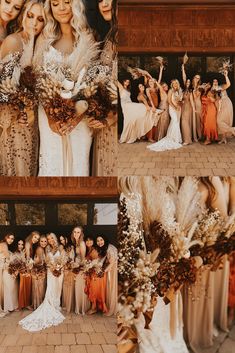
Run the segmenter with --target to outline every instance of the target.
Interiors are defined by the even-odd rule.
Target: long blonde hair
[[[31,0],[28,2],[26,2],[22,11],[22,21],[19,28],[17,32],[24,30],[24,27],[27,16],[27,12],[32,8],[32,6],[36,4],[41,5],[43,11],[42,12],[42,17],[44,18],[44,22],[46,25],[46,16],[44,8],[42,3],[38,0]]]
[[[73,34],[75,39],[75,43],[79,40],[79,36],[81,32],[87,30],[88,26],[85,15],[85,8],[83,3],[82,0],[71,0],[71,7],[73,16],[70,22],[72,29]],[[58,22],[54,19],[53,14],[52,16],[51,3],[50,5],[51,0],[46,0],[44,6],[47,20],[47,24],[44,29],[43,31],[43,35],[46,40],[48,40],[48,45],[52,44],[53,43],[60,38],[61,34],[60,26]]]
[[[42,63],[43,53],[48,50],[50,45],[51,45],[55,42],[60,39],[61,35],[61,31],[59,23],[54,19],[51,8],[51,0],[46,0],[44,6],[46,17],[47,23],[37,41],[35,50],[35,54],[33,60],[33,65],[41,65]],[[74,44],[76,45],[79,41],[80,34],[85,31],[86,32],[90,32],[88,25],[85,14],[85,7],[82,0],[71,0],[71,7],[73,16],[70,21],[74,38]]]

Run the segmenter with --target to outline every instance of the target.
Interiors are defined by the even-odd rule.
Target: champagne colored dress
[[[44,299],[46,290],[46,273],[45,273],[38,276],[32,275],[32,305],[34,310],[38,308],[40,306]],[[45,261],[45,254],[43,249],[42,248],[41,257],[41,263],[42,265]]]
[[[124,117],[124,125],[122,133],[120,139],[120,143],[132,143],[144,136],[149,132],[156,123],[156,119],[159,112],[152,113],[152,111],[148,111],[143,103],[138,103],[132,102],[130,97],[131,93],[125,89],[122,89],[120,93],[121,105]]]
[[[203,266],[199,271],[197,275],[197,280],[195,284],[191,286],[184,286],[183,291],[183,311],[184,333],[185,340],[194,353],[200,353],[202,348],[213,346],[213,323],[214,303],[213,299],[214,285],[214,272],[210,272],[210,268]]]
[[[188,144],[192,143],[193,120],[193,110],[191,102],[191,93],[187,90],[185,90],[183,96],[183,104],[182,108],[181,125],[182,136],[183,142]]]
[[[221,95],[221,99],[219,103],[219,107],[217,116],[218,132],[220,134],[231,135],[233,134],[235,130],[233,126],[233,105],[230,99],[227,94],[226,90],[222,90]]]
[[[112,118],[107,118],[107,126],[101,129],[94,129],[93,155],[92,176],[117,176],[117,137],[118,139],[117,111]],[[113,82],[115,82],[117,78],[117,61],[116,54],[110,41],[107,41],[102,52],[101,56],[101,60],[104,65],[112,66],[113,76]]]
[[[28,111],[28,116],[29,126],[18,124],[19,110],[17,106],[1,104],[0,115],[0,143],[1,147],[0,152],[0,175],[9,176],[36,176],[38,171],[38,127],[37,118],[33,111]]]
[[[161,115],[158,123],[157,130],[155,138],[156,140],[160,140],[166,136],[170,121],[169,113],[169,109],[168,98],[167,94],[164,94],[164,96],[162,96],[159,106],[159,109],[163,111]]]
[[[111,244],[109,244],[107,251],[107,257],[109,264],[109,271],[107,271],[107,278],[106,301],[108,309],[108,313],[106,314],[107,316],[116,315],[117,311],[117,302],[118,284],[117,271],[118,257],[117,248]]]
[[[86,293],[85,294],[86,283],[86,279],[84,273],[81,271],[76,275],[75,280],[75,313],[85,315],[85,314],[90,308],[90,302]],[[77,255],[76,258],[76,262],[80,263],[82,259],[81,258],[80,250],[78,247],[76,250]]]
[[[65,269],[64,272],[63,286],[62,293],[62,307],[67,313],[74,312],[75,308],[75,282],[74,273],[69,269]],[[67,254],[67,258],[73,261],[74,259],[74,250],[73,248],[66,252]]]
[[[209,140],[216,140],[218,139],[217,126],[217,111],[215,103],[211,100],[210,96],[203,96],[202,99],[202,106],[203,130],[203,136]]]
[[[197,141],[197,139],[201,139],[202,135],[202,109],[201,94],[199,90],[198,89],[194,89],[193,92],[193,97],[195,109],[194,124],[196,128],[194,130],[194,141]]]
[[[4,298],[4,310],[5,312],[9,311],[13,311],[17,309],[18,307],[18,285],[17,278],[16,278],[8,273],[8,266],[6,265],[3,271],[3,278]],[[10,262],[13,255],[14,254],[10,253]]]

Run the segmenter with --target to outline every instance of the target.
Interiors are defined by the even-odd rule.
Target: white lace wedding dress
[[[180,305],[176,305],[175,316],[175,333],[173,339],[170,332],[170,304],[166,305],[165,304],[162,298],[158,297],[157,300],[157,304],[154,310],[152,321],[150,325],[150,329],[144,329],[145,321],[143,315],[139,318],[136,324],[139,340],[139,353],[188,353],[188,350],[183,338],[183,329],[181,317],[181,312]],[[175,295],[179,297],[175,300],[181,302],[181,294],[179,293]]]
[[[38,113],[40,141],[39,162],[39,176],[89,176],[89,157],[92,140],[92,131],[88,126],[86,120],[82,120],[72,131],[69,135],[63,137],[52,131],[49,125],[47,116],[44,109],[40,104]],[[49,63],[63,63],[64,58],[60,51],[56,50],[52,45],[44,55],[44,64]]]
[[[56,326],[63,322],[65,318],[60,311],[60,301],[62,289],[63,279],[63,272],[59,277],[55,277],[49,269],[47,271],[47,287],[45,297],[43,303],[34,311],[29,315],[20,321],[19,324],[26,330],[33,332],[39,331],[47,328],[52,326]],[[60,252],[58,250],[54,255],[50,252],[48,255],[52,262],[56,257],[60,256]]]
[[[167,135],[162,139],[155,143],[148,146],[146,147],[149,149],[153,151],[163,151],[181,148],[182,146],[182,138],[180,128],[180,124],[181,110],[178,111],[171,106],[169,106],[169,113],[171,120],[167,131]]]

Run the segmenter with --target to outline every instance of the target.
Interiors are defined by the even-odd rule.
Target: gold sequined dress
[[[107,118],[107,126],[103,128],[96,131],[94,136],[93,155],[92,176],[117,176],[117,115],[113,115],[112,117]],[[113,46],[111,42],[107,41],[101,55],[101,60],[104,65],[108,65],[112,66],[113,70],[113,76],[114,82],[117,78],[117,61],[113,50]]]

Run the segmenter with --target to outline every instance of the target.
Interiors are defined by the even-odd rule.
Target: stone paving
[[[200,143],[195,143],[191,145],[182,147],[180,149],[162,152],[149,151],[146,147],[151,143],[142,141],[131,144],[119,144],[118,151],[118,175],[121,176],[132,175],[181,176],[207,176],[212,175],[227,176],[235,175],[235,138],[231,138],[226,145],[211,144],[206,146]]]
[[[229,333],[224,333],[221,332],[217,338],[215,339],[213,347],[207,348],[208,349],[203,349],[199,352],[197,353],[235,353],[235,326],[233,326]]]
[[[57,326],[46,329],[36,333],[30,333],[22,329],[18,324],[19,320],[29,314],[29,310],[22,312],[14,312],[5,317],[0,319],[0,353],[116,353],[117,329],[116,318],[112,317],[106,317],[98,314],[84,317],[73,314],[65,314],[66,318],[64,322]]]

